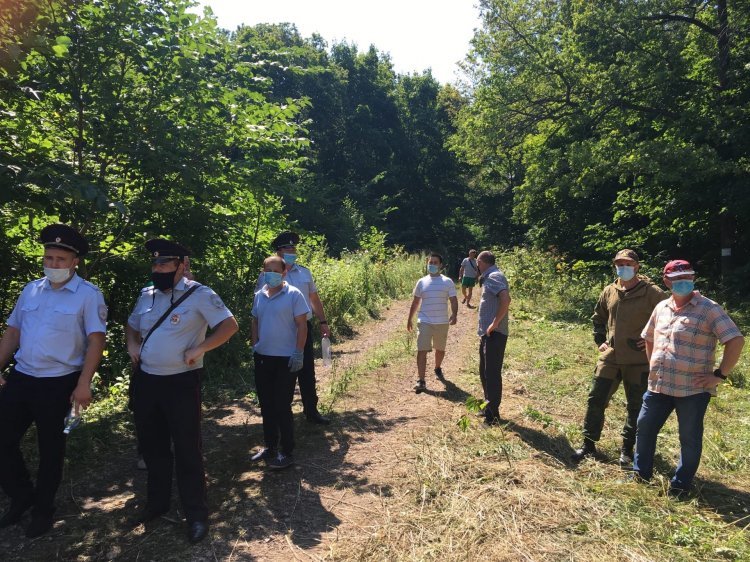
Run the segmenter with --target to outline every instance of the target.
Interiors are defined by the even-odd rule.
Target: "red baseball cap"
[[[695,273],[690,263],[685,260],[672,260],[666,264],[663,270],[663,275],[669,279],[683,275],[694,275]]]

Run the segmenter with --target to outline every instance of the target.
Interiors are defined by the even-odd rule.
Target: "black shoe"
[[[324,425],[328,425],[331,423],[329,419],[320,414],[316,409],[315,411],[309,414],[306,414],[306,418],[308,422],[315,424]]]
[[[208,523],[203,521],[195,521],[189,524],[188,533],[188,539],[191,544],[195,544],[201,541],[207,536],[209,528]]]
[[[274,470],[279,470],[284,469],[294,464],[294,460],[292,455],[290,454],[279,453],[279,454],[276,458],[269,461],[268,463],[268,467]]]
[[[36,515],[32,515],[31,521],[27,528],[25,533],[27,538],[36,538],[48,532],[53,526],[53,519],[52,515]]]
[[[443,372],[441,367],[436,367],[434,370],[435,376],[440,379],[441,379],[444,377]]]
[[[421,379],[419,379],[414,387],[414,391],[418,394],[423,392],[426,391],[426,384],[425,380]]]
[[[585,440],[582,447],[574,451],[574,452],[571,456],[571,460],[575,463],[579,463],[589,456],[593,458],[596,454],[596,448],[594,442],[587,440]]]
[[[619,463],[622,467],[629,467],[633,465],[633,446],[627,446],[623,445],[620,452]]]
[[[29,498],[21,501],[12,501],[9,508],[0,520],[0,528],[4,528],[17,523],[20,521],[23,515],[33,504],[33,499]]]
[[[160,509],[155,509],[148,506],[140,512],[131,522],[132,525],[135,526],[148,523],[157,519],[169,511],[169,507],[164,508]]]
[[[488,426],[496,426],[501,425],[502,421],[498,413],[497,415],[486,413],[484,417],[484,423]]]
[[[683,500],[688,499],[689,495],[689,490],[687,490],[680,488],[670,486],[668,490],[668,495],[673,498],[677,500]]]
[[[274,450],[267,448],[262,448],[260,451],[251,456],[250,460],[253,462],[258,462],[262,460],[269,461],[276,458],[277,454]]]

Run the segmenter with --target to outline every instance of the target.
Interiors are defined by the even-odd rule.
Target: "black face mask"
[[[161,291],[171,290],[173,288],[176,270],[169,272],[159,272],[153,271],[151,274],[151,279],[153,283],[155,288]]]

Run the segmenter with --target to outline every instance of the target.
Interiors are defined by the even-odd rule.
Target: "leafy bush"
[[[369,317],[374,317],[388,300],[406,297],[412,289],[415,281],[422,273],[422,256],[408,255],[400,247],[388,248],[384,246],[384,238],[374,237],[369,239],[370,247],[362,251],[342,254],[338,260],[327,256],[323,245],[311,245],[300,249],[301,261],[312,270],[333,334],[351,334],[356,324]]]
[[[496,252],[497,265],[506,275],[509,282],[511,294],[517,303],[515,307],[523,313],[531,305],[534,314],[555,320],[574,321],[581,321],[589,318],[601,290],[611,279],[602,263],[588,263],[580,261],[569,264],[561,257],[549,252],[519,247],[511,250]]]

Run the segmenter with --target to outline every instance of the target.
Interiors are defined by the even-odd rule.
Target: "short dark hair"
[[[495,265],[495,257],[493,253],[489,251],[483,251],[479,254],[477,259],[491,265]]]
[[[436,252],[431,252],[430,257],[430,258],[435,257],[439,259],[441,266],[444,262],[443,261],[443,256],[440,254]]]

